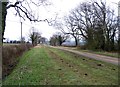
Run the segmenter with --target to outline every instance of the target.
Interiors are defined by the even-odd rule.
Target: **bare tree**
[[[7,10],[11,8],[14,8],[16,12],[16,16],[17,15],[23,19],[24,20],[29,19],[29,21],[38,22],[44,21],[49,23],[50,25],[52,19],[48,20],[50,19],[40,19],[38,11],[33,10],[36,8],[39,8],[39,6],[44,5],[44,6],[49,5],[52,3],[47,0],[16,0],[16,2],[12,2],[8,1],[6,2],[2,2],[0,1],[2,4],[2,38],[4,36],[5,26],[6,17],[7,13]]]
[[[71,11],[69,15],[65,17],[65,26],[64,23],[57,23],[58,28],[66,34],[68,34],[72,35],[75,39],[76,45],[77,45],[79,38],[82,37],[86,42],[86,47],[89,49],[99,49],[109,51],[117,49],[115,48],[116,40],[118,39],[114,38],[117,36],[118,26],[118,24],[117,17],[112,9],[106,5],[106,2],[104,2],[101,0],[99,3],[95,1],[93,2],[88,3],[86,2],[82,3],[77,7]],[[65,30],[66,28],[64,27],[67,27],[67,33]]]
[[[53,35],[50,39],[50,44],[54,46],[59,45],[57,46],[61,46],[63,42],[65,42],[69,37],[70,36],[63,33],[59,32],[57,32],[54,34]]]
[[[114,15],[114,10],[112,10],[106,6],[106,2],[101,1],[100,3],[96,2],[93,3],[93,6],[95,13],[94,13],[97,18],[98,16],[99,23],[102,25],[98,27],[101,28],[103,32],[104,40],[104,50],[105,50],[109,51],[114,49],[114,43],[116,34],[117,26],[118,28],[117,24],[118,26],[117,21],[117,16]]]
[[[91,4],[87,3],[83,3],[81,4],[71,12],[72,17],[73,17],[77,24],[77,30],[78,30],[80,35],[85,39],[86,39],[87,43],[90,44],[90,42],[93,42],[93,35],[94,31],[93,33],[94,25],[94,18],[93,20],[94,16],[93,18],[93,13],[92,9]]]
[[[39,40],[41,37],[41,33],[40,33],[33,27],[32,27],[29,34],[29,37],[32,42],[33,46],[36,46],[37,45]]]
[[[73,36],[73,37],[75,40],[75,45],[78,46],[79,39],[80,33],[77,27],[77,23],[72,16],[67,16],[69,17],[65,17],[65,20],[64,18],[66,25],[65,26],[67,27],[68,31],[63,33],[68,34],[72,36]]]
[[[68,17],[69,20],[67,20],[70,25],[71,29],[68,29],[73,32],[74,32],[73,34],[81,36],[85,39],[86,39],[86,44],[88,48],[93,49],[100,49],[110,51],[108,50],[113,50],[114,48],[114,43],[116,34],[117,26],[117,18],[114,14],[114,10],[112,10],[106,6],[106,2],[102,2],[102,1],[100,3],[96,2],[93,2],[89,3],[85,2],[79,5],[78,7],[71,11],[69,16]],[[67,25],[68,27],[68,24]],[[79,33],[76,33],[77,32]]]
[[[58,41],[59,45],[61,46],[63,42],[65,42],[69,37],[69,35],[63,34],[65,33],[57,32],[56,34]]]

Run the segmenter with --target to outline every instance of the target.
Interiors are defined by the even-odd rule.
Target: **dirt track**
[[[98,60],[99,60],[110,63],[117,65],[120,64],[118,62],[118,58],[115,58],[107,56],[100,55],[86,52],[82,52],[71,49],[67,47],[55,47],[51,46],[49,47],[56,48],[62,50],[68,51],[74,53],[78,54],[79,55],[84,56],[88,58],[92,58]]]

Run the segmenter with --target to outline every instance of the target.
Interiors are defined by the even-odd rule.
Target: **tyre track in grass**
[[[28,52],[27,52],[22,56],[20,61],[18,65],[12,74],[5,80],[3,84],[6,85],[28,85],[28,84],[31,85],[105,85],[116,84],[117,79],[116,78],[117,67],[116,69],[115,67],[115,65],[111,64],[108,65],[104,63],[106,65],[98,66],[100,68],[96,69],[91,66],[95,66],[96,67],[98,63],[100,63],[102,64],[101,62],[90,59],[76,55],[77,54],[72,54],[69,52],[62,51],[57,49],[45,47],[46,46],[37,46]],[[115,68],[116,70],[111,70],[111,68]]]
[[[92,86],[94,84],[101,85],[101,83],[104,84],[115,84],[110,82],[111,77],[109,77],[110,74],[105,73],[105,72],[107,68],[110,72],[112,71],[113,72],[117,70],[113,70],[113,67],[109,67],[109,65],[111,66],[115,66],[108,63],[106,63],[99,61],[95,60],[90,58],[90,59],[85,57],[81,57],[81,56],[74,53],[69,52],[61,50],[60,49],[57,53],[57,49],[56,51],[51,49],[46,49],[49,50],[49,55],[51,55],[56,62],[61,64],[63,67],[63,68],[67,68],[72,71],[76,73],[80,79],[81,77],[82,79],[82,81],[87,81],[87,84],[91,84],[92,82]],[[71,59],[72,58],[73,60],[72,61],[68,59],[70,58],[69,57],[68,55],[68,57],[67,59],[63,57],[61,56],[63,55],[59,55],[59,52],[63,52],[64,54],[69,55],[73,55],[72,56],[70,59]],[[97,69],[99,71],[100,71],[101,74],[99,74],[95,73],[96,72]],[[79,63],[79,64],[73,61],[74,60],[80,62],[78,61],[81,61],[81,63]],[[105,78],[106,77],[107,77],[106,80],[101,80]],[[89,65],[89,67],[86,67],[87,66],[85,65]],[[96,71],[94,72],[91,70],[95,70]],[[104,74],[102,74],[103,72],[104,72]],[[105,75],[105,77],[104,77],[103,75]],[[84,67],[82,66],[86,66]],[[101,73],[101,69],[102,71]]]
[[[86,82],[86,80],[88,84],[90,82],[91,84],[91,81],[94,82],[98,82],[98,84],[100,83],[96,80],[99,80],[95,78],[91,80],[92,77],[93,78],[91,74],[90,73],[88,74],[86,70],[82,68],[80,68],[80,66],[71,62],[71,61],[66,60],[61,57],[51,50],[48,50],[49,55],[51,55],[51,56],[55,61],[61,65],[62,65],[63,68],[67,68],[72,71],[77,75],[78,75],[78,77],[82,79],[83,82]],[[66,61],[67,61],[67,62],[66,63]]]
[[[85,57],[93,59],[102,61],[114,64],[115,65],[120,65],[119,63],[120,59],[119,58],[115,58],[107,56],[95,54],[94,53],[82,52],[75,50],[72,49],[67,47],[55,47],[51,46],[49,47],[55,48],[66,51],[74,53]]]

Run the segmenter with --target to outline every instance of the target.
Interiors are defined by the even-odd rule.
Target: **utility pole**
[[[118,3],[118,48],[119,54],[120,52],[120,0]],[[120,58],[120,54],[119,55]]]
[[[22,21],[21,24],[21,44],[23,42],[22,39]]]
[[[2,32],[3,28],[2,27],[2,21],[3,23],[2,18],[2,2],[0,0],[0,87],[2,87],[2,63],[3,65],[2,60],[2,43],[3,45],[2,41],[3,43]]]

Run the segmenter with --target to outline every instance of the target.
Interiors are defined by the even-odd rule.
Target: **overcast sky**
[[[67,14],[70,10],[75,8],[78,4],[84,1],[85,1],[85,0],[51,0],[53,4],[50,6],[40,7],[39,9],[35,9],[40,12],[39,16],[43,19],[47,17],[48,18],[53,18],[53,19],[55,18],[55,14],[58,13],[58,17],[62,17]],[[20,19],[19,17],[14,15],[15,12],[13,8],[10,8],[8,11],[8,12],[6,20],[6,26],[5,33],[4,37],[7,38],[9,38],[9,40],[20,40],[21,34],[21,28]],[[34,27],[39,30],[40,33],[41,31],[42,35],[43,36],[49,39],[52,35],[54,33],[58,31],[58,30],[53,27],[48,25],[47,23],[43,22],[35,23],[37,24],[32,23],[32,24],[27,20],[25,21],[23,21],[23,37],[25,37],[27,41],[28,34],[31,27]],[[117,4],[114,3],[118,3],[119,0],[106,0],[108,5],[112,8],[116,8],[115,9],[117,13],[117,6],[118,8]],[[8,0],[12,2],[12,1],[16,1],[14,0]],[[87,1],[88,1],[90,0],[86,0]],[[34,1],[36,0],[32,0]],[[112,4],[113,3],[115,4]]]

